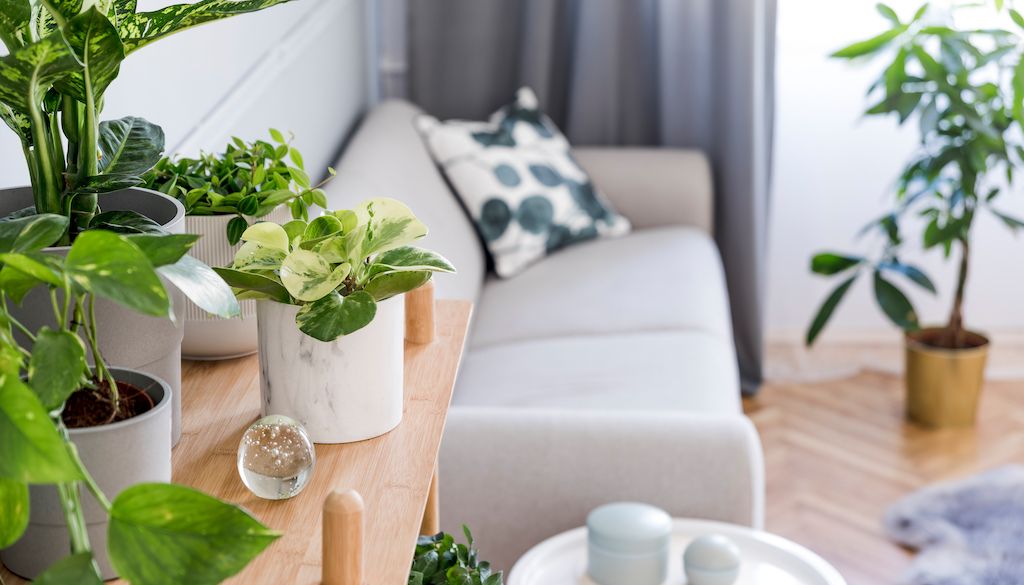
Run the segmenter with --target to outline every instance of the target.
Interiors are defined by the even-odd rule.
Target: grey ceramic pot
[[[142,315],[112,301],[97,298],[96,307],[99,347],[108,365],[141,370],[166,381],[172,388],[173,444],[177,444],[181,431],[180,421],[181,405],[181,344],[184,333],[184,321],[180,319],[174,321]],[[137,212],[159,223],[170,233],[184,233],[184,207],[177,200],[152,190],[133,188],[98,196],[103,211],[128,210]],[[53,316],[48,292],[38,288],[27,296],[21,307],[11,306],[12,311],[17,318],[34,330],[46,325],[53,326]],[[31,187],[0,190],[0,217],[33,204]],[[186,298],[178,289],[164,279],[164,283],[171,295],[175,314],[183,315]],[[48,248],[51,253],[66,254],[67,247]]]
[[[143,389],[156,402],[153,409],[133,418],[108,425],[70,430],[69,434],[86,466],[111,502],[124,489],[141,482],[169,482],[171,478],[171,391],[166,382],[143,372],[121,368],[111,368],[115,378]],[[57,489],[50,485],[32,485],[30,489],[30,520],[27,530],[18,542],[0,552],[0,558],[10,571],[32,580],[46,568],[69,554],[69,537]],[[110,563],[107,551],[107,513],[83,487],[81,497],[90,541],[103,578],[109,579],[117,576]]]

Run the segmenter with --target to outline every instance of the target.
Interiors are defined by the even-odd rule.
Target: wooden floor
[[[929,432],[902,421],[902,380],[894,375],[866,372],[843,380],[811,383],[768,383],[758,398],[744,402],[745,409],[758,428],[764,445],[767,473],[767,529],[809,546],[837,567],[851,585],[881,585],[894,583],[908,564],[912,554],[886,541],[880,520],[888,505],[919,487],[946,479],[957,478],[1007,463],[1024,463],[1024,381],[1000,381],[987,383],[977,429]]]

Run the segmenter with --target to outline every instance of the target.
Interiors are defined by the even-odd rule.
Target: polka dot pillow
[[[456,120],[442,122],[430,116],[420,116],[416,122],[429,150],[471,215],[492,259],[496,275],[505,278],[513,276],[552,252],[569,245],[596,238],[618,236],[630,232],[629,222],[613,210],[572,156],[569,143],[554,124],[539,110],[536,98],[531,89],[523,88],[518,91],[514,101],[493,114],[487,123]]]

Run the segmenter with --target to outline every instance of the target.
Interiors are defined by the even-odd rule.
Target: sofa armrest
[[[627,147],[580,147],[573,150],[574,156],[590,175],[595,184],[619,211],[639,229],[669,225],[685,225],[701,229],[709,234],[713,234],[713,186],[710,166],[704,153],[699,150]]]
[[[588,511],[602,504],[615,501],[641,501],[663,508],[673,516],[710,519],[758,527],[763,523],[763,461],[757,432],[747,418],[740,415],[713,415],[690,413],[593,412],[457,407],[450,412],[439,460],[442,529],[461,535],[461,524],[469,525],[478,541],[484,558],[505,571],[532,546],[555,534],[584,524]]]

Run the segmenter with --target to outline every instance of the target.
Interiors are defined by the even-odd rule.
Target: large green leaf
[[[31,14],[31,6],[29,0],[0,0],[0,39],[7,47],[11,53],[31,39],[29,25]]]
[[[33,585],[103,585],[91,553],[79,553],[68,556],[54,564],[33,580]]]
[[[126,16],[119,24],[120,37],[129,53],[158,39],[197,25],[241,14],[258,11],[290,0],[202,0],[191,4],[177,4],[155,11],[138,13]]]
[[[833,53],[831,57],[847,59],[850,59],[867,55],[877,52],[885,47],[908,28],[904,25],[900,25],[866,40],[854,43]]]
[[[67,21],[81,14],[85,5],[84,0],[41,0],[42,5],[53,15],[62,21]],[[38,0],[33,1],[40,2]]]
[[[103,174],[138,176],[149,170],[160,160],[165,144],[165,136],[163,130],[158,126],[138,117],[127,117],[116,120],[100,122],[98,143],[100,154],[99,169]]]
[[[0,101],[19,112],[30,112],[34,104],[38,104],[46,90],[55,82],[70,73],[82,69],[80,64],[58,31],[50,34],[36,42],[27,45],[0,58]]]
[[[281,282],[292,296],[301,301],[313,301],[323,298],[341,285],[350,270],[349,264],[345,263],[333,267],[318,253],[306,250],[299,249],[293,251],[283,260],[280,271]]]
[[[344,297],[335,291],[318,300],[302,306],[296,316],[296,322],[301,332],[321,341],[328,342],[358,330],[370,323],[376,314],[376,304],[371,295],[363,291],[358,291]]]
[[[255,242],[246,242],[239,249],[235,256],[232,264],[233,268],[240,270],[255,271],[268,271],[277,270],[281,265],[286,256],[285,252],[278,249],[265,247]]]
[[[859,257],[843,255],[829,252],[813,255],[811,263],[811,271],[818,274],[827,275],[832,275],[847,270],[856,266],[861,263],[864,259]]]
[[[280,250],[287,253],[289,250],[289,236],[286,230],[281,226],[272,222],[259,222],[247,228],[242,234],[241,239],[247,242],[254,242],[266,247]]]
[[[7,295],[8,299],[19,305],[20,305],[26,294],[34,288],[42,284],[42,281],[26,273],[11,266],[4,265],[0,270],[0,289]]]
[[[66,216],[55,214],[39,214],[0,222],[0,253],[37,251],[54,244],[65,233],[69,225],[69,220]]]
[[[35,393],[14,376],[0,376],[0,443],[3,447],[3,455],[0,459],[0,477],[27,483],[52,483],[82,480],[82,475],[72,459],[67,447]]]
[[[97,230],[84,232],[79,235],[69,251],[65,264],[66,273],[79,285],[87,291],[112,300],[144,314],[163,317],[171,315],[171,307],[168,295],[156,272],[143,252],[126,238],[110,232]]]
[[[89,373],[85,346],[78,336],[68,331],[62,330],[56,331],[45,327],[38,333],[33,345],[28,371],[29,383],[46,409],[51,411],[60,408],[70,395],[84,384]]]
[[[106,16],[94,6],[84,12],[70,19],[63,30],[67,42],[82,64],[82,69],[66,76],[54,84],[63,94],[69,95],[82,102],[86,101],[86,85],[87,79],[95,99],[99,99],[110,84],[118,75],[120,64],[125,55],[117,30]]]
[[[192,234],[159,234],[145,233],[128,235],[127,239],[137,246],[146,256],[154,268],[177,263],[193,246],[200,236]]]
[[[857,274],[854,274],[842,283],[832,292],[819,309],[807,333],[805,342],[807,346],[812,345],[831,317],[840,302],[855,281]]]
[[[31,136],[31,125],[30,118],[25,114],[14,110],[5,103],[0,102],[0,118],[19,138],[24,144],[31,145],[32,141]]]
[[[427,235],[427,226],[420,222],[406,205],[396,200],[387,198],[377,198],[362,202],[353,209],[359,219],[359,223],[367,226],[361,252],[363,258],[406,245]]]
[[[891,321],[902,329],[911,331],[919,329],[919,324],[917,314],[908,298],[894,285],[883,277],[877,270],[874,274],[874,289],[876,300],[886,315]]]
[[[163,226],[150,218],[137,212],[129,210],[114,210],[100,213],[92,217],[89,223],[88,230],[106,230],[118,233],[131,235],[140,234],[148,234],[161,235],[167,233]]]
[[[433,251],[411,246],[405,246],[393,249],[381,254],[374,259],[374,266],[384,267],[388,270],[379,271],[430,271],[454,273],[456,269],[447,259]]]
[[[157,269],[159,273],[169,280],[178,288],[195,304],[209,313],[225,318],[234,317],[240,315],[240,307],[231,289],[222,278],[208,265],[186,254],[175,263],[163,266]]]
[[[283,303],[289,303],[291,298],[287,290],[281,283],[274,279],[260,274],[238,270],[230,268],[214,267],[214,271],[223,278],[228,285],[240,291],[248,292]],[[249,298],[254,298],[251,294]]]
[[[27,527],[29,516],[29,496],[27,483],[0,477],[0,549],[5,548],[15,543],[21,536]]]
[[[877,267],[882,270],[887,270],[901,274],[916,284],[934,294],[938,293],[937,292],[935,285],[925,273],[915,266],[896,261],[881,262]]]
[[[375,300],[380,301],[416,289],[430,280],[432,273],[428,271],[400,271],[381,274],[372,278],[363,289],[372,295]]]
[[[239,571],[280,535],[267,528],[243,510],[188,487],[170,484],[145,483],[132,486],[120,493],[113,502],[108,531],[108,545],[111,561],[122,577],[133,583],[152,585],[175,585],[183,583],[198,585],[218,583]]]
[[[63,272],[58,260],[50,255],[38,252],[28,252],[22,254],[14,253],[0,254],[0,261],[6,269],[13,269],[23,273],[34,280],[56,287],[64,286]]]

